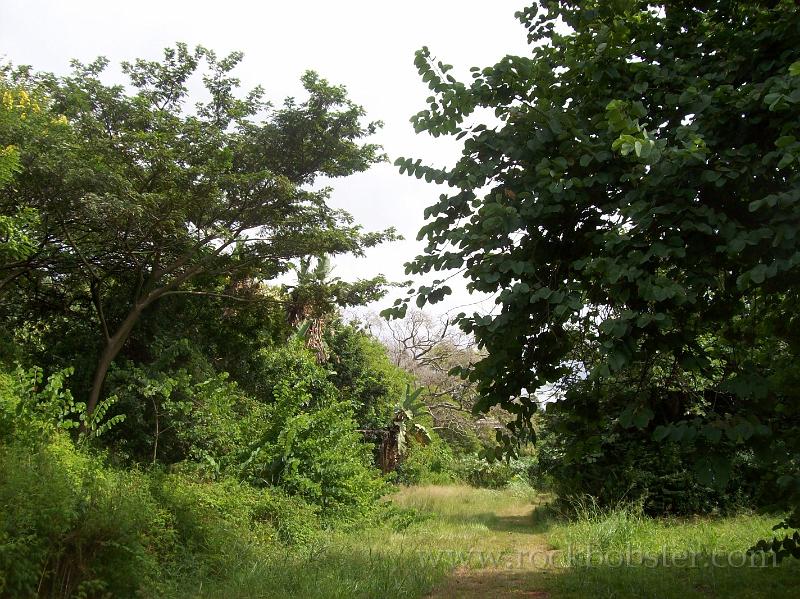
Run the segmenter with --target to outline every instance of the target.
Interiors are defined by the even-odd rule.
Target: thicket
[[[94,422],[85,429],[86,405],[76,400],[69,387],[71,368],[45,376],[40,368],[8,368],[0,374],[0,503],[3,507],[0,535],[0,596],[104,597],[109,596],[174,596],[183,587],[204,579],[219,582],[241,574],[245,565],[276,559],[281,551],[304,552],[321,543],[326,530],[375,525],[406,526],[417,517],[376,501],[388,485],[374,465],[372,450],[358,427],[375,426],[374,414],[357,421],[353,403],[374,405],[384,412],[400,400],[390,392],[400,390],[408,375],[391,367],[380,347],[357,328],[340,324],[331,328],[330,347],[350,348],[321,365],[299,337],[258,352],[258,395],[251,396],[222,372],[205,379],[185,354],[181,369],[162,362],[146,365],[122,362],[108,382],[114,399],[99,404]],[[528,463],[490,462],[468,454],[457,454],[435,434],[427,444],[413,442],[392,481],[408,484],[438,484],[464,481],[479,487],[500,488],[515,479],[528,481]],[[334,385],[346,374],[349,385]],[[194,355],[194,361],[208,368],[207,362]]]
[[[366,302],[383,294],[383,277],[349,282],[326,278],[327,254],[355,253],[394,237],[393,232],[364,233],[347,214],[327,207],[328,189],[311,189],[317,176],[346,176],[382,159],[377,146],[362,141],[377,128],[341,89],[308,72],[302,79],[307,98],[275,108],[263,101],[260,88],[242,94],[232,72],[242,55],[219,57],[206,48],[167,48],[163,61],[125,63],[129,88],[104,83],[105,59],[74,66],[64,78],[23,68],[0,67],[0,454],[0,597],[167,597],[200,580],[226,580],[250,565],[310,546],[324,531],[394,517],[378,500],[387,487],[363,430],[388,426],[412,379],[389,361],[384,348],[358,328],[339,321],[337,308]],[[208,100],[187,111],[188,79],[202,79]],[[294,269],[298,285],[270,286],[264,282]]]
[[[132,596],[138,592],[158,596],[186,579],[220,578],[285,546],[299,548],[311,542],[323,529],[363,521],[382,507],[376,502],[386,485],[372,462],[371,449],[358,431],[351,402],[342,399],[329,379],[331,373],[296,339],[278,348],[261,352],[262,395],[254,400],[223,375],[196,382],[186,370],[179,373],[163,371],[157,380],[147,379],[137,366],[119,370],[114,388],[128,401],[154,398],[160,412],[158,428],[132,426],[120,409],[126,401],[104,402],[95,412],[103,416],[84,431],[79,424],[86,421],[86,404],[75,400],[67,385],[69,370],[43,378],[41,369],[18,369],[0,374],[0,500],[3,510],[0,538],[0,596]],[[146,413],[137,422],[154,426],[153,413]]]
[[[312,187],[317,176],[345,176],[382,159],[379,148],[362,140],[376,129],[341,89],[308,72],[303,78],[307,98],[276,108],[262,101],[260,89],[241,94],[232,72],[242,55],[218,57],[208,49],[168,48],[163,60],[123,64],[129,88],[104,83],[106,60],[74,65],[66,78],[8,66],[0,68],[0,502],[0,597],[169,597],[197,584],[247,577],[245,568],[318,547],[326,531],[368,525],[406,526],[415,518],[378,501],[391,482],[447,482],[466,476],[451,448],[438,437],[414,375],[397,366],[380,342],[338,316],[339,308],[369,302],[385,293],[383,277],[347,282],[331,277],[330,255],[361,252],[394,236],[392,232],[364,233],[348,215],[325,204],[331,190]],[[395,424],[400,432],[401,470],[387,477],[375,466],[380,441]],[[187,111],[188,79],[201,76],[209,99]],[[271,286],[266,282],[293,270],[297,283]]]

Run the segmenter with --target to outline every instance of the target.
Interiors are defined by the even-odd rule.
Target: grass
[[[312,549],[269,557],[236,569],[216,585],[183,589],[186,597],[221,598],[301,598],[305,599],[499,597],[557,598],[688,598],[793,596],[800,577],[800,567],[792,559],[777,567],[736,567],[742,551],[757,538],[770,536],[773,518],[754,515],[714,518],[656,520],[644,516],[632,505],[605,512],[587,501],[571,519],[557,518],[547,506],[547,498],[524,488],[496,491],[451,485],[402,488],[389,498],[398,517],[358,531],[333,534]],[[679,559],[686,554],[695,554],[695,565]],[[727,565],[727,555],[734,557],[734,566]],[[630,562],[626,565],[617,565],[620,559]],[[720,565],[711,565],[713,555]]]
[[[456,568],[481,569],[484,554],[492,556],[513,552],[530,538],[530,509],[535,498],[530,489],[514,491],[494,491],[454,485],[403,488],[387,499],[401,515],[415,514],[409,519],[377,524],[373,527],[347,533],[333,533],[312,549],[267,557],[259,562],[235,569],[217,583],[189,584],[182,589],[185,597],[214,599],[275,598],[332,599],[343,598],[415,598],[428,596],[437,586],[443,584]]]
[[[554,524],[548,539],[560,552],[562,568],[547,587],[555,597],[574,598],[590,596],[601,598],[688,598],[725,597],[754,598],[795,595],[800,576],[799,564],[791,559],[778,566],[762,556],[748,558],[744,551],[758,539],[771,537],[775,517],[747,514],[721,518],[655,519],[644,516],[636,506],[621,506],[613,510],[600,510],[589,502],[578,507],[576,518]]]
[[[185,597],[226,599],[285,598],[332,599],[371,598],[375,597],[400,598],[422,597],[446,572],[444,566],[419,569],[414,555],[403,548],[380,550],[370,547],[356,547],[352,544],[335,542],[308,553],[297,553],[271,557],[234,573],[231,577],[215,585],[185,590]]]

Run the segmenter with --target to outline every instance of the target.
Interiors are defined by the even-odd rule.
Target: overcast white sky
[[[455,66],[456,75],[467,81],[470,66],[488,66],[506,54],[526,54],[526,31],[512,15],[526,4],[525,0],[409,0],[390,2],[360,0],[283,2],[231,0],[226,2],[194,1],[0,0],[0,58],[18,64],[31,64],[38,70],[66,73],[71,58],[87,61],[103,54],[115,63],[136,58],[158,58],[163,48],[177,41],[205,45],[221,54],[240,49],[246,56],[238,72],[245,88],[262,85],[273,102],[299,93],[299,77],[304,70],[314,69],[329,81],[347,86],[352,99],[365,107],[369,118],[386,124],[373,141],[382,144],[391,161],[400,156],[419,158],[437,165],[452,164],[458,157],[458,144],[451,140],[414,134],[408,118],[425,107],[428,91],[413,67],[414,52],[425,44],[440,59]],[[364,173],[334,182],[333,204],[349,211],[369,230],[395,226],[407,240],[372,250],[364,260],[336,259],[336,275],[347,279],[382,273],[396,280],[406,280],[402,265],[420,251],[422,245],[414,241],[423,220],[423,209],[435,201],[442,189],[400,174],[391,163],[379,165]],[[458,290],[446,306],[450,307],[476,300]],[[399,295],[395,291],[383,304]],[[492,302],[478,308],[491,309]]]

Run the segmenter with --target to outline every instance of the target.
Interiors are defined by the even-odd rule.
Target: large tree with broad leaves
[[[518,13],[532,47],[528,56],[508,56],[488,68],[474,68],[470,84],[460,81],[425,48],[417,53],[416,66],[433,93],[428,108],[412,118],[416,131],[463,138],[463,154],[453,168],[437,168],[406,157],[396,161],[401,170],[451,187],[426,212],[427,222],[419,234],[428,246],[406,269],[414,275],[462,268],[472,290],[496,295],[497,308],[492,314],[461,314],[456,320],[486,351],[486,356],[463,373],[477,382],[482,410],[498,404],[517,414],[505,443],[529,433],[537,391],[553,390],[552,410],[562,414],[563,433],[572,436],[561,459],[589,462],[603,451],[604,434],[644,434],[655,441],[680,443],[692,453],[700,481],[723,484],[729,471],[724,444],[752,448],[784,500],[798,496],[800,398],[798,290],[800,266],[800,10],[794,1],[762,2],[711,0],[700,2],[654,2],[616,0],[612,2],[541,1]],[[415,291],[418,305],[441,300],[450,290],[438,280]],[[405,299],[387,313],[403,313]],[[478,121],[488,108],[496,118]]]

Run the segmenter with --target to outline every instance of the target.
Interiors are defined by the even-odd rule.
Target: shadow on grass
[[[536,506],[531,508],[528,513],[511,515],[499,515],[494,512],[485,512],[467,515],[454,515],[442,516],[446,521],[455,524],[473,523],[483,525],[496,532],[505,532],[521,534],[542,534],[549,530],[553,522],[553,516],[547,506]]]

